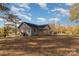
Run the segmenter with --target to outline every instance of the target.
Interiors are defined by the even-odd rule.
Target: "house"
[[[28,36],[37,35],[49,35],[50,33],[50,28],[48,24],[42,25],[38,25],[26,22],[22,22],[19,26],[18,28],[21,34],[23,34],[23,36],[28,35]]]

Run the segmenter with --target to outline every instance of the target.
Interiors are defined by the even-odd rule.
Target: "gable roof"
[[[42,25],[38,25],[26,22],[22,22],[19,26],[18,28],[19,28],[24,24],[26,24],[31,27],[36,28],[43,28],[47,26],[48,26],[48,24]]]

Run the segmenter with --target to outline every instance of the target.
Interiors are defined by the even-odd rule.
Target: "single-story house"
[[[26,22],[22,22],[19,26],[18,28],[21,34],[23,34],[23,36],[28,35],[28,36],[37,35],[49,35],[50,33],[50,28],[48,24],[42,25],[38,25]]]

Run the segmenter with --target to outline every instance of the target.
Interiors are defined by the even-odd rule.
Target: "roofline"
[[[34,27],[41,27],[41,26],[44,26],[45,27],[45,26],[48,26],[48,24],[45,24],[45,25],[36,25],[36,24],[28,23],[28,22],[23,22],[17,27],[20,28],[22,24],[24,24],[24,23],[31,27],[34,26]],[[33,25],[31,26],[31,25]]]

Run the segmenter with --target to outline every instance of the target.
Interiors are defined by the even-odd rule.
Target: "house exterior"
[[[28,35],[28,36],[37,35],[49,35],[50,33],[50,28],[48,24],[44,25],[38,25],[25,22],[22,22],[19,26],[18,28],[20,32],[23,36]]]

